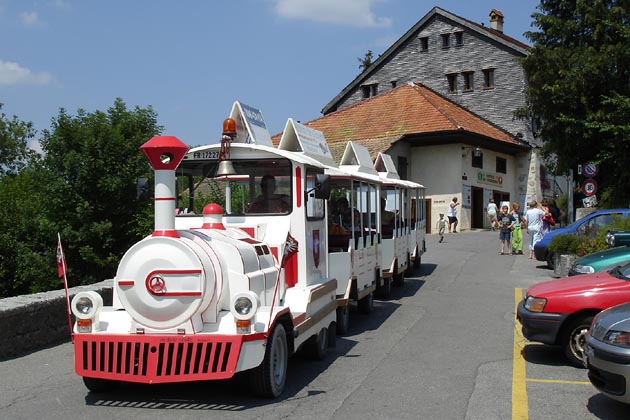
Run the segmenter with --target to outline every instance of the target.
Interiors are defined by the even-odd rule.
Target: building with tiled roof
[[[323,131],[334,154],[339,158],[347,141],[352,140],[367,146],[373,157],[380,151],[391,155],[402,178],[419,182],[426,187],[428,229],[439,212],[444,212],[454,196],[462,203],[458,216],[461,229],[488,227],[484,209],[490,200],[520,202],[522,209],[531,198],[542,199],[540,176],[541,170],[537,150],[538,145],[529,120],[515,118],[514,111],[526,106],[527,76],[518,61],[530,52],[527,45],[503,33],[505,16],[494,8],[489,15],[489,28],[435,7],[335,96],[321,111],[325,116],[305,124]]]

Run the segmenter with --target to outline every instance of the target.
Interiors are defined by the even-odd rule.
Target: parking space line
[[[561,384],[580,385],[590,385],[592,384],[588,381],[576,381],[562,380],[540,379],[527,378],[526,380],[527,382],[542,383],[557,383]]]
[[[528,399],[526,387],[526,370],[525,361],[522,356],[522,352],[524,347],[524,337],[523,337],[515,317],[514,319],[513,363],[512,384],[512,420],[528,420]],[[514,314],[516,314],[517,307],[522,298],[522,288],[515,288],[515,292],[514,299],[515,299]]]

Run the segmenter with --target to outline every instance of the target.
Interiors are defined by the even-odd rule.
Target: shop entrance
[[[484,228],[485,206],[483,192],[484,189],[472,186],[471,189],[471,229],[480,229]]]

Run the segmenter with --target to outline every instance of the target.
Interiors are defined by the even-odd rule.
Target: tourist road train
[[[104,307],[102,296],[92,291],[76,293],[70,305],[75,318],[74,328],[75,369],[91,392],[108,391],[122,382],[167,383],[245,377],[254,394],[275,399],[283,392],[291,355],[300,350],[313,359],[322,359],[337,335],[348,333],[350,305],[365,313],[371,313],[375,294],[387,300],[392,286],[403,285],[405,275],[419,265],[425,248],[426,217],[423,185],[400,179],[390,156],[381,153],[373,162],[367,148],[349,141],[339,163],[335,162],[322,133],[289,118],[278,144],[274,145],[259,110],[235,101],[230,117],[225,121],[220,142],[191,148],[173,136],[155,136],[139,148],[154,168],[155,227],[152,234],[131,247],[121,259],[113,284],[113,305]]]

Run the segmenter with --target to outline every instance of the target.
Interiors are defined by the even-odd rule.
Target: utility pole
[[[571,224],[574,220],[573,197],[574,189],[573,170],[569,169],[568,179],[567,186],[567,225]]]

